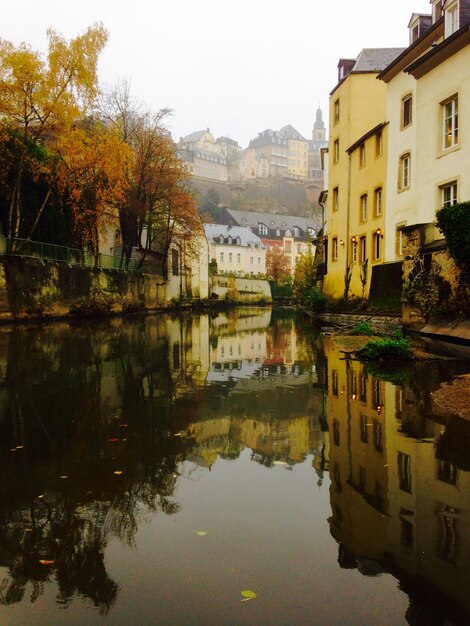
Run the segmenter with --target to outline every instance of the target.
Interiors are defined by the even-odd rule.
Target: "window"
[[[173,248],[171,252],[172,270],[172,275],[175,276],[179,275],[179,257],[178,250],[174,249]]]
[[[374,445],[377,452],[381,453],[383,450],[383,437],[382,424],[375,419],[373,419],[373,431]]]
[[[381,245],[382,237],[381,233],[374,232],[373,237],[373,257],[374,261],[376,261],[380,260],[381,256]]]
[[[450,484],[455,485],[457,481],[458,471],[456,466],[446,460],[437,460],[437,479],[443,482]]]
[[[362,264],[367,258],[367,250],[366,243],[367,245],[367,240],[366,236],[361,236],[359,241],[359,245],[360,261]]]
[[[365,194],[361,196],[360,201],[360,221],[365,222],[367,219],[367,194]]]
[[[454,181],[450,183],[442,186],[441,187],[441,207],[448,207],[453,205],[457,203],[457,183],[458,182]]]
[[[340,445],[340,432],[339,421],[335,418],[333,421],[333,439],[334,443],[338,448]]]
[[[334,103],[334,120],[335,124],[339,122],[340,118],[340,102],[338,98]]]
[[[447,149],[458,145],[458,96],[455,96],[442,104],[443,118],[443,149]]]
[[[410,170],[411,158],[409,153],[403,155],[400,159],[399,172],[399,183],[398,187],[400,191],[408,189],[410,185]]]
[[[224,252],[220,252],[219,258],[221,263],[225,262],[224,261]]]
[[[376,138],[375,145],[375,151],[376,157],[378,157],[382,156],[383,148],[383,136],[381,131],[376,134],[375,140]]]
[[[250,257],[250,265],[253,265],[254,263],[254,257]]]
[[[410,456],[401,452],[398,452],[397,463],[398,461],[399,486],[401,490],[406,492],[411,493],[412,488],[411,481],[411,463]]]
[[[365,165],[365,145],[366,144],[362,143],[359,148],[359,167],[364,167]]]
[[[258,266],[262,265],[261,264],[261,257],[258,257]]]
[[[366,416],[362,415],[360,418],[360,440],[364,443],[368,443],[368,421]]]
[[[456,32],[459,28],[459,10],[458,1],[454,2],[456,3],[451,4],[446,8],[445,13],[445,38],[452,34]]]
[[[338,371],[336,370],[332,370],[332,392],[334,396],[338,396],[339,390],[339,378]]]
[[[228,260],[229,264],[232,264],[232,257],[233,257],[232,253],[228,253]]]
[[[395,251],[396,257],[400,258],[403,256],[403,252],[404,236],[403,230],[401,227],[397,227],[396,229],[395,246]]]
[[[241,253],[237,253],[237,264],[240,264],[241,262]]]
[[[258,223],[259,234],[262,235],[267,235],[268,233],[268,227],[264,224],[260,223],[259,225]]]
[[[379,218],[382,214],[382,203],[383,197],[382,188],[380,187],[375,190],[374,195],[374,216]]]
[[[337,187],[336,186],[333,190],[333,211],[337,211],[339,207],[339,188]]]
[[[339,148],[339,139],[338,139],[334,141],[334,152],[333,150],[334,157],[334,161],[336,164],[339,160],[340,153]]]
[[[408,94],[402,99],[401,116],[401,128],[403,129],[411,125],[412,121],[412,95]]]
[[[351,260],[353,263],[357,262],[357,259],[358,245],[356,237],[352,237],[351,242]]]
[[[335,261],[338,259],[338,241],[337,237],[334,237],[332,240],[332,260]]]

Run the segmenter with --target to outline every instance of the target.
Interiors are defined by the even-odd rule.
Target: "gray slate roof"
[[[305,141],[305,138],[291,125],[289,124],[283,127],[278,131],[280,136],[284,137],[284,138],[296,140],[301,140]]]
[[[182,142],[185,143],[197,142],[198,141],[203,137],[203,135],[210,131],[208,129],[204,129],[204,130],[194,132],[182,138]]]
[[[400,54],[406,49],[404,48],[367,48],[360,51],[355,64],[352,70],[352,73],[363,72],[378,72],[384,69]]]
[[[225,209],[233,218],[236,223],[250,225],[253,229],[260,223],[265,224],[268,228],[285,230],[287,228],[292,230],[295,225],[305,231],[310,227],[316,230],[320,227],[314,220],[302,217],[292,216],[287,215],[248,211]]]
[[[219,224],[204,224],[204,229],[206,238],[210,243],[214,242],[214,238],[218,238],[222,235],[225,239],[230,236],[235,240],[238,236],[241,242],[240,245],[246,247],[251,244],[263,247],[261,239],[248,228],[239,226],[230,226]]]

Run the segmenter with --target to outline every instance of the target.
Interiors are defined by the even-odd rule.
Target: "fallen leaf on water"
[[[12,452],[16,452],[17,451],[16,448],[11,448],[10,452],[11,451]]]
[[[197,535],[202,537],[203,536],[207,535],[207,532],[205,531],[197,531],[196,533]]]
[[[127,428],[128,426],[128,424],[124,423],[122,424],[121,425],[120,423],[119,428]]]
[[[178,433],[174,433],[175,438],[176,437],[180,437],[184,435],[184,433],[182,432],[176,432]]]
[[[106,441],[111,442],[113,443],[118,441],[118,439],[116,438],[107,438],[109,439]]]
[[[17,445],[15,449],[17,450],[24,449],[24,446],[22,445],[18,446]]]
[[[33,529],[31,528],[26,528],[25,527],[24,532],[33,532]]]
[[[68,475],[62,475],[61,474],[60,479],[68,479]]]
[[[39,562],[40,564],[48,566],[53,564],[55,562],[54,560],[50,560],[40,559]]]
[[[127,440],[127,438],[123,438],[122,441],[122,442],[126,442]]]
[[[115,473],[113,474],[118,475],[122,475],[123,473],[124,472],[120,470],[117,470],[113,472]]]
[[[284,461],[275,461],[274,460],[273,465],[286,465],[288,464]]]
[[[44,497],[44,495],[42,494],[40,495],[38,495],[37,498],[39,499],[43,499]]]
[[[254,592],[250,590],[244,590],[240,592],[243,597],[241,601],[249,601],[247,600],[255,599],[257,596],[258,595]]]

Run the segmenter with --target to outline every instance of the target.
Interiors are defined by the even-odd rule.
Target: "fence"
[[[118,256],[99,254],[96,256],[82,250],[64,246],[39,242],[18,238],[7,238],[0,235],[0,256],[14,256],[59,262],[73,266],[96,267],[102,269],[110,269],[126,271],[136,271],[152,273],[157,273],[156,269],[150,263],[140,264],[139,259],[131,258],[126,266],[126,259],[120,255]]]

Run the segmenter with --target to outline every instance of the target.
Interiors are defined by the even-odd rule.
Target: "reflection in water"
[[[316,379],[313,363],[303,364],[310,351],[307,340],[298,340],[293,319],[285,319],[270,327],[271,311],[243,309],[242,314],[226,313],[211,319],[206,315],[182,318],[165,316],[130,322],[118,320],[101,324],[56,325],[44,328],[4,330],[0,336],[0,361],[2,384],[0,391],[0,497],[3,504],[0,519],[0,565],[7,573],[0,586],[0,603],[10,605],[28,598],[33,603],[55,579],[59,603],[67,607],[76,595],[87,598],[106,615],[118,596],[118,587],[105,570],[104,551],[113,536],[131,547],[142,515],[159,512],[172,516],[180,507],[172,496],[185,459],[210,468],[218,457],[234,460],[246,446],[252,450],[252,459],[267,465],[281,459],[290,465],[303,461],[310,452],[322,447],[322,434],[312,418],[323,394],[311,391]]]
[[[470,547],[468,503],[470,499],[470,426],[466,421],[434,415],[431,392],[455,372],[470,370],[469,364],[438,361],[391,373],[395,384],[345,356],[336,340],[311,334],[302,319],[264,309],[242,309],[210,316],[159,316],[129,321],[122,320],[0,330],[0,603],[25,610],[52,590],[60,607],[71,609],[80,597],[114,620],[132,578],[113,579],[107,558],[112,541],[142,555],[152,547],[152,538],[136,540],[149,518],[180,520],[194,503],[181,486],[186,476],[197,485],[197,471],[218,479],[223,489],[228,465],[249,478],[245,465],[280,485],[284,476],[297,480],[298,474],[283,473],[309,459],[308,485],[330,485],[330,532],[338,544],[338,561],[320,565],[334,586],[346,569],[355,569],[370,580],[383,572],[393,573],[410,600],[406,618],[410,624],[458,623],[470,615],[470,601],[465,591],[470,583]],[[292,567],[296,574],[286,585],[286,596],[294,596],[300,580],[309,580],[310,569],[297,578],[298,556],[287,562],[274,552],[271,571]],[[289,545],[292,525],[299,521],[295,510],[275,520],[286,524],[285,534],[274,535],[280,544]],[[257,519],[262,534],[273,518],[265,518],[254,497],[247,515]],[[308,623],[311,616],[300,612],[312,599],[296,603],[296,623]],[[206,509],[222,514],[209,490],[202,492]],[[317,552],[323,548],[315,542],[321,531],[310,526],[304,531]],[[224,551],[240,550],[241,538],[224,538]],[[200,563],[201,553],[184,552],[184,564]],[[154,580],[155,572],[143,566],[140,578]],[[152,589],[142,596],[142,605],[154,594]],[[237,611],[227,621],[241,623]],[[275,494],[273,507],[285,507]],[[245,623],[260,623],[261,615]],[[28,623],[21,612],[18,622]]]
[[[409,623],[421,625],[468,622],[470,611],[470,513],[469,509],[470,495],[470,429],[468,423],[458,418],[444,419],[432,413],[432,393],[442,380],[469,369],[468,363],[432,362],[415,366],[408,374],[401,372],[401,384],[396,386],[370,373],[360,362],[345,358],[341,342],[327,337],[324,347],[328,358],[328,411],[331,485],[330,492],[332,514],[330,521],[331,532],[339,544],[338,562],[342,568],[356,568],[366,576],[375,575],[385,570],[394,574],[400,581],[401,588],[409,594],[410,604],[406,617]]]

